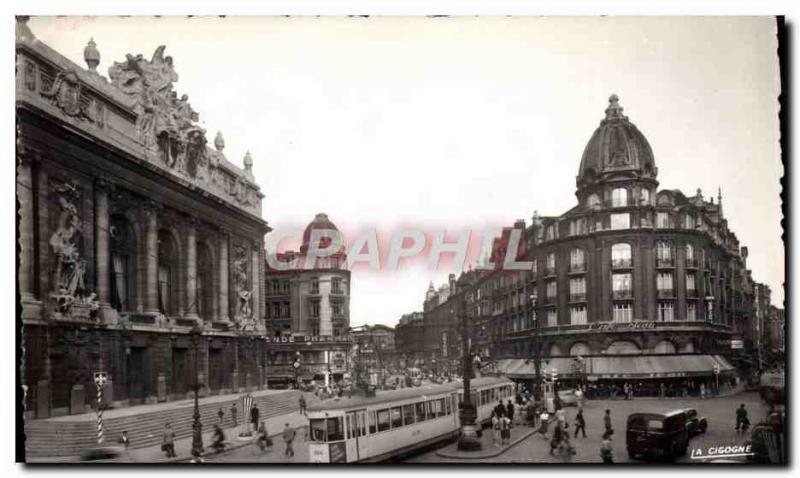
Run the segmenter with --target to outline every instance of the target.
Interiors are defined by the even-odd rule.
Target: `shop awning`
[[[713,374],[715,365],[719,367],[720,373],[728,372],[736,369],[723,357],[718,355],[638,355],[628,356],[585,357],[585,376],[591,380],[601,378],[656,378],[705,376]],[[531,379],[535,377],[535,368],[532,360],[522,359],[503,359],[498,362],[497,368],[500,373],[510,378]],[[574,369],[574,358],[560,357],[542,361],[541,374],[547,378],[554,369],[561,378],[583,376]]]

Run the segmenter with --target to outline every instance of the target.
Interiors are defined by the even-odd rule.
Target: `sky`
[[[374,227],[382,237],[403,226],[452,231],[468,228],[485,235],[534,214],[559,215],[575,205],[575,179],[584,147],[603,116],[610,93],[618,94],[626,115],[643,132],[653,149],[661,188],[716,197],[720,187],[728,225],[749,249],[748,265],[756,280],[772,286],[774,303],[783,306],[784,258],[780,211],[779,82],[774,19],[763,17],[540,17],[386,18],[306,17],[34,17],[28,25],[39,39],[82,66],[83,49],[91,36],[101,54],[100,73],[129,53],[149,56],[163,44],[180,77],[174,89],[188,96],[211,140],[219,129],[225,138],[227,159],[240,165],[246,150],[253,156],[255,177],[264,192],[263,217],[276,230],[266,240],[287,232],[298,235],[317,212],[325,212],[346,235]],[[351,324],[395,324],[402,314],[421,309],[428,282],[444,283],[451,268],[428,269],[423,261],[410,261],[393,272],[352,271]]]

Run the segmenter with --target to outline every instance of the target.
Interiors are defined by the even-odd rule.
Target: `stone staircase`
[[[105,445],[116,445],[122,431],[126,431],[131,443],[131,449],[160,445],[165,422],[170,423],[178,440],[192,435],[193,400],[182,400],[165,404],[134,407],[106,412],[103,417]],[[96,417],[93,413],[52,419],[27,420],[25,424],[25,448],[27,457],[50,457],[79,455],[85,450],[96,446]],[[221,407],[224,412],[224,428],[233,426],[230,410],[232,403],[237,402],[239,426],[250,417],[242,411],[242,394],[201,398],[199,405],[203,432],[210,431],[219,421],[217,414]],[[299,392],[292,390],[255,392],[251,394],[259,409],[261,420],[298,411]]]

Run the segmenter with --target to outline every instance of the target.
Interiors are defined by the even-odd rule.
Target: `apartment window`
[[[612,230],[623,229],[630,229],[630,213],[623,213],[621,214],[611,214],[610,217],[611,222],[610,226]]]
[[[613,322],[618,323],[628,323],[632,321],[632,305],[628,303],[618,303],[613,305]]]
[[[311,279],[311,293],[314,294],[319,294],[320,292],[319,283],[319,279],[315,277]]]
[[[656,226],[659,228],[670,228],[670,220],[668,212],[658,212],[656,216]]]
[[[674,304],[671,302],[658,302],[658,319],[663,322],[666,321],[674,321]]]
[[[570,271],[581,271],[585,270],[585,254],[583,250],[579,248],[575,248],[570,251]]]
[[[314,326],[311,330],[312,336],[316,337],[319,336],[319,327]]]
[[[612,191],[612,207],[620,207],[628,205],[628,190],[625,188],[617,188]]]
[[[616,273],[612,275],[612,290],[615,299],[626,299],[632,297],[632,274],[628,273]]]
[[[556,281],[548,281],[547,284],[546,295],[548,299],[554,299],[557,295],[557,285]]]
[[[586,296],[586,283],[585,278],[581,277],[582,278],[575,278],[570,280],[570,294],[571,300],[576,301],[580,301],[585,300]]]
[[[570,235],[572,236],[585,234],[585,219],[582,218],[574,220],[569,223],[570,229]]]
[[[570,310],[570,321],[572,325],[586,325],[587,321],[586,306],[573,306]]]
[[[314,318],[319,318],[320,316],[320,302],[314,300],[311,304],[311,317]]]
[[[690,214],[686,214],[684,217],[684,228],[687,229],[694,229],[695,221],[694,217]]]
[[[686,320],[689,321],[696,321],[696,304],[693,302],[688,302],[687,305]]]
[[[333,278],[331,284],[331,290],[333,294],[342,294],[342,291],[341,278]]]
[[[686,274],[686,287],[687,293],[696,291],[695,274],[691,273],[687,273],[689,274]]]
[[[657,242],[656,255],[659,265],[671,265],[673,261],[672,260],[672,248],[670,243],[662,241]]]
[[[549,327],[553,327],[558,325],[557,314],[557,310],[554,308],[552,308],[547,311],[547,324]]]
[[[280,307],[281,306],[277,303],[273,303],[272,305],[273,317],[278,318],[278,317],[282,317]]]
[[[630,267],[632,263],[631,254],[632,256],[630,244],[624,243],[620,243],[612,246],[612,267]]]
[[[339,302],[333,302],[331,305],[332,309],[332,313],[334,317],[340,317],[343,315],[342,310],[343,308],[341,303]]]
[[[546,260],[546,271],[547,275],[553,274],[555,273],[556,261],[556,255],[553,251],[547,255]]]
[[[537,260],[533,260],[532,263],[532,270],[531,270],[534,280],[538,272],[538,262]]]
[[[282,284],[283,294],[289,294],[290,292],[290,281],[286,280],[287,281],[283,281]]]
[[[657,288],[660,293],[672,293],[673,287],[673,277],[672,273],[657,273]]]

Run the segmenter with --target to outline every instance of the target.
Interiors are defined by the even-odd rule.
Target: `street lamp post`
[[[200,418],[199,403],[199,388],[198,349],[198,342],[201,335],[201,331],[198,325],[195,325],[190,332],[191,340],[193,346],[195,375],[194,388],[194,406],[192,430],[193,428],[191,455],[197,460],[203,452],[202,425]]]
[[[461,310],[461,318],[463,361],[463,393],[464,397],[462,402],[459,416],[461,424],[461,432],[458,440],[457,447],[460,450],[471,451],[481,450],[482,446],[478,436],[478,427],[475,422],[477,418],[477,412],[475,406],[471,401],[470,380],[472,376],[472,358],[470,350],[470,342],[468,336],[468,330],[466,313]]]
[[[537,298],[535,295],[529,295],[529,303],[531,310],[534,329],[534,370],[535,374],[534,391],[534,397],[537,401],[541,399],[541,368],[540,337],[540,331],[539,324],[536,312]]]
[[[295,359],[292,365],[294,372],[295,389],[299,389],[299,382],[298,377],[300,365],[300,353],[299,350],[296,354]]]

